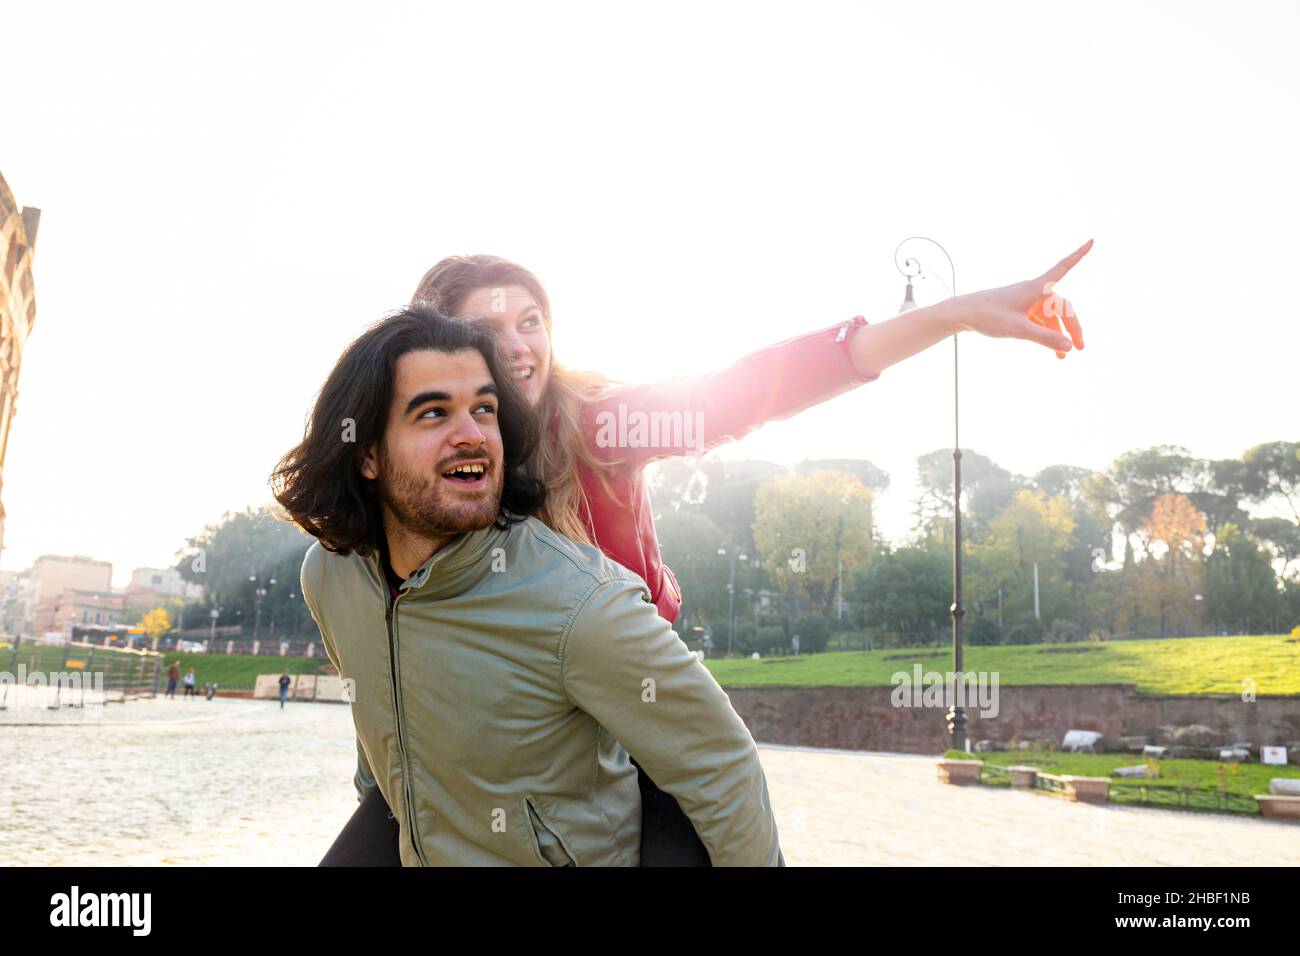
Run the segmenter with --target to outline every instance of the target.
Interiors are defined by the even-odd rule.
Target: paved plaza
[[[0,710],[0,742],[6,759],[0,782],[0,861],[7,865],[315,865],[356,806],[352,783],[356,750],[347,705],[279,702],[179,697],[106,705],[100,713],[26,705]],[[1076,804],[1046,795],[981,787],[955,787],[938,783],[933,758],[893,754],[867,754],[761,745],[761,751],[787,862],[792,866],[847,865],[1300,865],[1300,824],[1142,808]]]

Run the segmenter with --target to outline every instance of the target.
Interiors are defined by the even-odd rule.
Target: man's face
[[[401,356],[396,364],[394,392],[383,441],[369,450],[360,469],[365,477],[377,480],[377,488],[385,507],[385,521],[396,520],[408,533],[431,539],[441,539],[486,527],[497,517],[502,488],[503,448],[499,427],[496,387],[480,352],[469,349],[450,354],[431,350],[412,351]]]

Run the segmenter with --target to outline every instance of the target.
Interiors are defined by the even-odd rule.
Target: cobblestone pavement
[[[6,759],[0,781],[0,862],[11,865],[315,865],[356,806],[351,784],[355,755],[350,711],[342,705],[291,703],[281,712],[277,701],[162,699],[107,705],[97,720],[31,706],[0,710],[0,742]],[[792,866],[945,864],[1176,865],[1300,865],[1300,824],[1139,808],[1074,804],[1047,795],[939,784],[933,758],[893,754],[866,754],[761,745],[761,751],[787,862]]]
[[[791,866],[926,865],[1044,865],[1167,866],[1300,865],[1300,824],[1262,819],[1125,806],[1075,803],[1045,794],[979,786],[954,786],[938,782],[935,758],[894,754],[869,754],[760,745],[786,862]]]
[[[101,718],[76,722],[71,709],[46,713],[64,723],[47,726],[16,726],[43,717],[42,710],[25,707],[0,712],[0,742],[5,754],[5,772],[0,779],[0,861],[9,864],[92,865],[316,865],[357,804],[351,783],[356,757],[350,710],[342,704],[289,703],[282,712],[278,702],[177,697],[105,705]]]

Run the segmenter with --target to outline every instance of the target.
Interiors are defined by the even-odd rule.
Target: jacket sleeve
[[[715,866],[784,866],[766,782],[754,741],[717,682],[649,602],[645,585],[622,578],[598,584],[578,611],[561,644],[562,674],[567,695],[619,740],[660,788],[673,795],[691,820]]]
[[[341,677],[343,676],[336,650],[316,606],[315,588],[322,575],[320,546],[317,542],[306,552],[300,575],[300,585],[303,599],[319,629],[327,657]],[[354,774],[353,783],[360,803],[376,784],[359,737],[356,737],[357,767]]]
[[[880,372],[863,376],[854,365],[849,348],[849,333],[868,322],[861,317],[781,342],[748,355],[723,370],[699,376],[676,378],[653,384],[618,386],[585,403],[583,429],[592,452],[600,459],[628,467],[640,467],[657,458],[701,453],[727,441],[740,439],[766,422],[784,419],[879,377]],[[658,415],[658,426],[656,442],[636,441],[636,423],[626,417],[634,412],[640,418]]]

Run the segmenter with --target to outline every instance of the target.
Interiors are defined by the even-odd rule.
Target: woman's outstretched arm
[[[855,367],[864,376],[876,374],[960,331],[973,331],[987,336],[1017,338],[1037,343],[1056,350],[1061,359],[1072,347],[1083,349],[1081,327],[1070,303],[1053,292],[1054,285],[1092,248],[1090,241],[1038,277],[1003,287],[962,295],[879,322],[854,328],[849,340],[849,348]],[[1060,331],[1062,321],[1069,338]]]
[[[1071,305],[1052,291],[1053,286],[1091,248],[1091,241],[1039,277],[1004,287],[963,295],[874,324],[859,317],[839,325],[802,335],[747,355],[726,369],[708,374],[612,389],[584,406],[584,429],[593,453],[635,470],[658,458],[703,453],[724,442],[741,438],[767,422],[782,420],[876,378],[885,369],[959,331],[975,331],[988,336],[1021,338],[1056,349],[1062,358],[1072,343],[1059,330],[1063,321],[1076,348],[1083,348],[1082,333]]]

